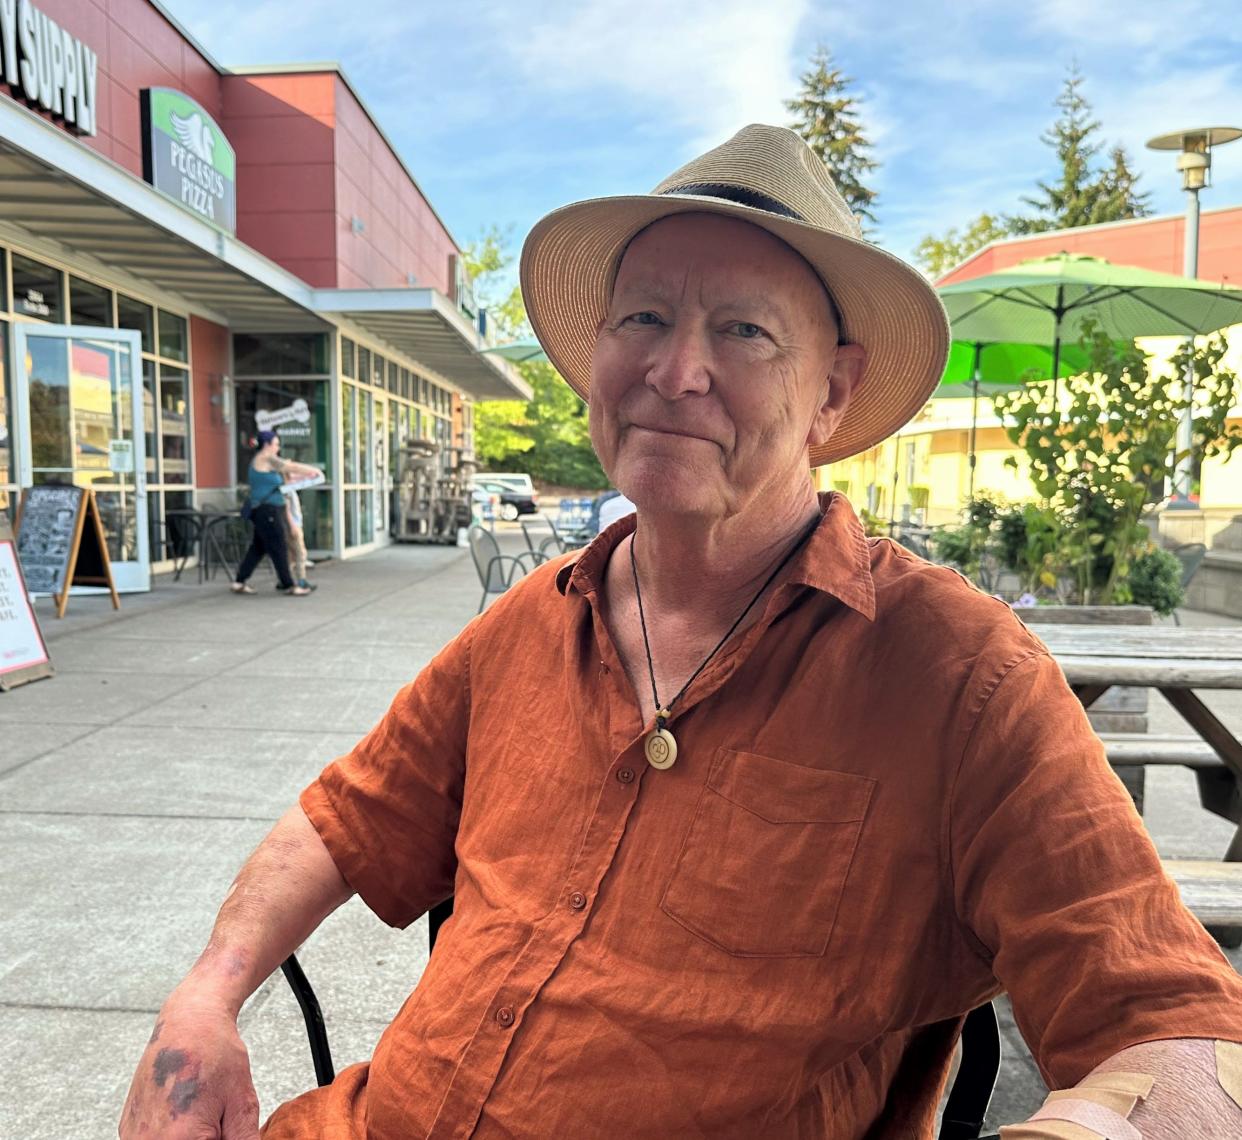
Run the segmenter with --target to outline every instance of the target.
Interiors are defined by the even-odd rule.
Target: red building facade
[[[454,238],[344,74],[332,65],[229,69],[215,61],[153,0],[17,0],[13,28],[0,19],[0,504],[10,512],[22,488],[41,481],[87,482],[96,488],[117,562],[159,567],[174,553],[170,511],[232,502],[257,420],[281,416],[287,452],[325,468],[326,486],[304,496],[310,541],[319,552],[346,555],[387,540],[389,497],[402,444],[418,435],[469,453],[474,399],[530,395],[518,374],[490,355],[484,316],[474,309]],[[75,435],[79,422],[111,414],[120,450],[109,460]],[[112,376],[85,374],[73,347],[89,340],[113,353]],[[126,382],[140,383],[126,426]],[[124,471],[127,445],[143,460]]]

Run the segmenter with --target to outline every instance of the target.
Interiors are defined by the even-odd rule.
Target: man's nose
[[[711,387],[710,349],[705,332],[684,325],[673,327],[656,347],[645,382],[665,400],[672,401],[688,396],[705,394]]]

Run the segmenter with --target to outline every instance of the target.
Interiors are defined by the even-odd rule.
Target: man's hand
[[[184,992],[180,986],[164,1004],[133,1079],[119,1125],[120,1140],[258,1140],[258,1102],[251,1076],[247,1051],[240,1037],[231,1011],[222,1003]]]

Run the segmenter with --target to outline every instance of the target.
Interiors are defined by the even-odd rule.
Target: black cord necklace
[[[818,527],[818,517],[813,526],[792,546],[725,634],[666,706],[662,706],[658,696],[653,663],[634,552],[635,533],[631,536],[630,559],[655,709],[655,727],[645,740],[646,758],[652,767],[662,770],[672,767],[677,757],[677,741],[666,726],[676,703],[729,639],[775,579]]]

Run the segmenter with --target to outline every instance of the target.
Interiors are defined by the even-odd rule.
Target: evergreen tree
[[[1119,144],[1110,149],[1111,166],[1100,175],[1101,194],[1097,208],[1097,221],[1106,221],[1147,216],[1151,212],[1148,193],[1138,193],[1137,183],[1140,176],[1131,169],[1128,156],[1123,146]]]
[[[1040,232],[1144,216],[1148,213],[1147,196],[1137,193],[1138,175],[1131,170],[1124,149],[1117,145],[1110,153],[1112,165],[1100,170],[1095,161],[1103,146],[1096,138],[1101,123],[1092,117],[1091,107],[1081,90],[1083,78],[1076,65],[1072,65],[1056,103],[1062,114],[1040,138],[1055,150],[1060,169],[1060,178],[1056,183],[1038,182],[1040,194],[1022,200],[1039,211],[1035,217],[1009,219],[1013,232],[1020,234]]]
[[[801,87],[797,97],[786,101],[786,109],[796,117],[790,125],[825,163],[839,191],[860,221],[876,222],[872,206],[877,196],[862,180],[880,165],[868,155],[872,144],[866,139],[858,115],[860,102],[848,92],[853,80],[833,66],[830,53],[822,44],[815,50],[808,69],[801,77]]]

